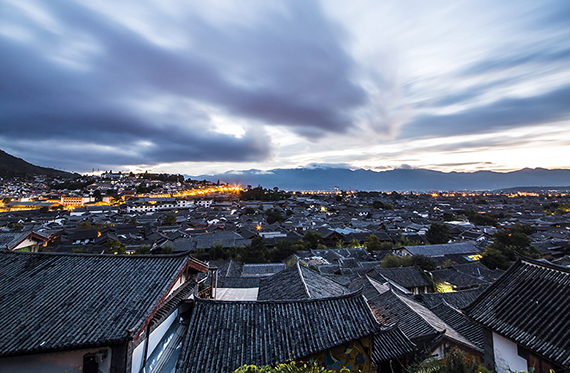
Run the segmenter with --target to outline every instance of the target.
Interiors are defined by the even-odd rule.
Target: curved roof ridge
[[[232,304],[255,304],[268,303],[283,304],[305,302],[315,302],[337,300],[355,298],[359,298],[362,294],[362,289],[355,290],[356,291],[341,295],[321,298],[298,299],[276,300],[245,300],[231,301]],[[195,298],[196,303],[212,303],[225,304],[230,303],[225,300],[211,299]]]
[[[58,256],[89,257],[110,258],[108,257],[121,258],[169,258],[190,257],[199,262],[204,263],[204,266],[207,266],[205,262],[200,261],[197,259],[192,257],[189,252],[185,252],[173,254],[145,254],[141,255],[119,254],[105,254],[83,253],[57,252],[35,252],[13,251],[7,251],[5,252],[17,255],[42,256]]]
[[[468,347],[476,350],[480,350],[480,348],[476,346],[468,339],[451,326],[441,319],[432,311],[420,303],[410,299],[406,298],[405,296],[396,294],[411,311],[414,312],[426,322],[435,330],[443,334],[448,338],[456,342],[464,345]],[[433,315],[434,319],[430,321],[425,314],[420,313],[415,310],[408,302],[413,302],[423,311],[427,311],[427,315]],[[442,323],[438,326],[443,329],[438,331],[437,327],[432,324],[434,320],[437,324]]]
[[[307,295],[311,300],[312,298],[312,297],[311,293],[310,293],[307,285],[300,267],[298,260],[295,264],[297,268],[298,273],[300,277],[300,279],[304,287],[304,289]]]

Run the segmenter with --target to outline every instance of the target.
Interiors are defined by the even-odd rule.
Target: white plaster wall
[[[37,242],[32,239],[28,238],[13,248],[13,250],[17,250],[20,249],[37,244]]]
[[[527,361],[518,355],[517,344],[493,332],[493,344],[496,369],[497,373],[506,373],[510,370],[515,371],[526,371],[528,367]]]
[[[139,372],[142,365],[142,361],[144,353],[145,345],[146,341],[142,341],[134,350],[132,354],[131,367],[131,373],[137,373]]]
[[[147,357],[150,356],[153,351],[161,340],[172,324],[178,316],[178,312],[176,310],[151,333],[149,340],[149,344],[147,352]],[[142,341],[134,350],[132,356],[131,373],[138,373],[142,366],[143,357],[145,348],[146,341]]]
[[[0,373],[11,373],[15,372],[22,373],[35,373],[39,372],[46,373],[61,373],[65,371],[81,372],[83,364],[83,356],[88,353],[95,353],[101,350],[107,350],[107,356],[99,366],[99,370],[104,373],[110,372],[111,356],[111,348],[100,347],[100,348],[87,349],[55,353],[30,355],[16,357],[0,358]]]
[[[177,280],[172,288],[167,295],[168,296],[170,296],[176,290],[180,287],[186,282],[186,278],[185,274],[182,274]]]
[[[150,343],[149,344],[148,355],[150,356],[172,324],[176,320],[178,316],[177,310],[176,310],[152,332],[149,339]]]

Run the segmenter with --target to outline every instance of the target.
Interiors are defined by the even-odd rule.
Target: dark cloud
[[[343,133],[352,126],[350,113],[367,102],[366,93],[351,80],[355,64],[344,50],[342,29],[327,20],[316,1],[283,1],[281,10],[266,10],[263,17],[251,22],[221,24],[201,18],[191,11],[175,20],[165,17],[162,23],[179,22],[179,29],[192,46],[181,48],[164,47],[90,9],[65,1],[49,1],[49,10],[57,25],[49,27],[31,21],[6,5],[2,5],[6,20],[25,28],[35,36],[32,40],[15,40],[0,34],[0,49],[5,56],[0,73],[0,144],[15,150],[36,141],[37,147],[27,150],[32,157],[47,153],[65,158],[65,163],[82,170],[92,165],[151,164],[182,161],[247,161],[267,159],[273,152],[273,144],[261,129],[247,127],[240,138],[213,130],[211,109],[226,116],[288,127],[305,137],[318,138],[330,133]],[[167,101],[165,110],[158,112],[145,110],[145,102],[150,107],[163,98]],[[77,148],[69,144],[80,144],[87,153],[76,155]],[[54,152],[47,146],[60,145]]]

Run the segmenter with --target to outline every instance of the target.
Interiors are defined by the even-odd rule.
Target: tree
[[[529,235],[533,234],[537,232],[537,229],[530,224],[528,223],[526,223],[522,225],[516,223],[513,229],[513,230],[517,232],[523,233],[527,235]]]
[[[269,250],[268,258],[269,262],[279,262],[287,258],[293,254],[296,253],[296,249],[294,243],[290,241],[282,240],[277,243],[273,248]]]
[[[104,251],[106,252],[104,253],[111,254],[125,254],[126,250],[126,245],[123,243],[117,240],[110,240],[102,245],[108,249]]]
[[[303,250],[308,250],[327,249],[323,241],[323,237],[319,232],[308,230],[303,236],[300,240],[299,243],[302,247]]]
[[[413,255],[411,258],[412,265],[415,265],[426,271],[431,271],[436,269],[437,265],[435,261],[430,257],[423,255]]]
[[[405,256],[401,257],[396,255],[390,254],[383,258],[381,265],[382,268],[389,268],[400,267],[417,266],[426,271],[431,271],[437,268],[435,261],[431,258],[423,255]]]
[[[259,236],[254,236],[250,244],[244,247],[240,254],[240,259],[245,263],[262,263],[266,262],[266,248],[264,238]]]
[[[404,267],[411,266],[412,264],[411,256],[402,257],[391,254],[387,254],[389,255],[385,256],[381,263],[381,268],[387,268]]]
[[[176,223],[176,217],[174,214],[170,213],[171,214],[167,214],[163,221],[163,225],[175,225]]]
[[[443,212],[443,220],[446,221],[452,221],[456,219],[456,218],[454,214],[449,212]]]
[[[330,370],[323,367],[316,362],[309,363],[307,362],[299,362],[291,361],[286,363],[277,364],[273,367],[269,366],[260,367],[253,365],[244,365],[233,372],[235,373],[335,373],[339,370]],[[350,370],[343,366],[340,370],[341,373],[350,373]]]
[[[209,254],[209,260],[227,259],[227,254],[224,249],[223,245],[220,243],[216,243],[210,247]]]
[[[23,226],[21,224],[14,222],[12,222],[8,224],[8,228],[12,231],[15,232],[19,232],[23,230]]]
[[[497,230],[493,236],[493,243],[490,244],[482,255],[481,262],[490,268],[495,269],[493,268],[507,269],[512,262],[516,260],[516,253],[529,257],[537,259],[542,256],[539,250],[532,246],[529,238],[526,234],[522,232],[502,230]]]
[[[386,202],[383,202],[379,200],[375,200],[374,202],[373,200],[373,208],[376,209],[393,210],[394,208],[395,207],[391,204]]]
[[[141,245],[137,250],[136,248],[135,253],[141,255],[150,254],[151,246],[149,245]]]
[[[348,244],[348,248],[358,248],[362,246],[359,241],[355,238],[353,238]]]
[[[464,354],[456,348],[453,348],[452,350],[446,353],[444,359],[438,360],[432,358],[410,365],[405,371],[408,373],[467,373],[490,373],[490,371],[479,365],[477,361],[469,356]]]
[[[93,227],[90,221],[88,220],[84,220],[79,224],[77,229],[83,230],[84,229],[92,229]]]
[[[282,214],[279,210],[272,208],[273,209],[268,209],[265,213],[267,221],[268,224],[272,224],[276,222],[281,223],[283,220]]]
[[[376,251],[382,250],[382,244],[378,237],[372,234],[367,237],[366,237],[364,245],[368,252],[372,253]]]
[[[491,226],[498,226],[498,222],[496,220],[494,214],[483,214],[479,213],[472,209],[461,211],[463,215],[467,216],[470,222],[476,225]]]
[[[373,201],[373,208],[376,209],[381,209],[383,206],[383,202],[378,200],[374,200],[376,201]]]
[[[247,206],[249,207],[245,207],[243,211],[243,214],[248,215],[254,215],[255,213],[255,209],[251,207]]]
[[[419,241],[414,241],[410,240],[407,236],[403,235],[404,236],[401,236],[399,240],[394,246],[398,247],[405,246],[417,246],[421,244],[421,242]]]
[[[510,266],[510,262],[506,256],[505,256],[501,250],[492,247],[488,247],[482,254],[480,262],[489,268],[493,270],[497,269],[497,268],[505,270]]]
[[[450,231],[449,227],[445,224],[437,223],[438,222],[433,222],[430,227],[426,233],[426,238],[429,243],[434,244],[444,244],[449,242],[450,236]]]
[[[97,201],[101,201],[102,199],[102,195],[100,190],[98,189],[93,192],[93,196],[96,202]]]

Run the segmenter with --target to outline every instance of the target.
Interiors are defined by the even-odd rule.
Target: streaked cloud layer
[[[570,104],[570,5],[565,1],[438,1],[360,2],[328,1],[239,2],[135,1],[62,1],[1,0],[0,5],[0,51],[3,55],[0,72],[0,148],[40,165],[82,171],[94,169],[146,169],[193,174],[251,168],[295,167],[316,163],[340,163],[355,167],[383,169],[406,165],[444,170],[513,169],[524,167],[570,167]]]

